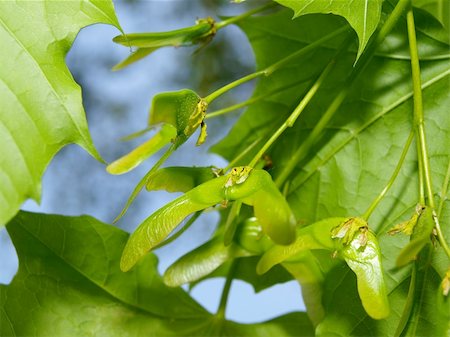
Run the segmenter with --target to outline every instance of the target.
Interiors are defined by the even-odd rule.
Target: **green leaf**
[[[18,276],[14,279],[13,284],[17,283],[28,276],[30,284],[34,284],[32,275],[42,269],[43,274],[49,272],[65,274],[67,270],[71,270],[70,275],[77,275],[76,279],[84,278],[87,283],[123,303],[158,316],[171,317],[201,317],[206,313],[196,302],[192,300],[180,289],[170,289],[164,285],[162,279],[156,272],[158,262],[156,256],[152,254],[148,254],[139,267],[126,274],[120,271],[119,264],[121,253],[128,237],[127,233],[117,228],[100,222],[90,216],[72,217],[53,215],[36,214],[22,211],[6,226],[18,253],[20,265]],[[37,265],[33,273],[25,268],[29,263],[34,264],[33,259],[48,259],[48,269],[46,268],[47,262],[41,266]],[[171,303],[180,303],[176,307]]]
[[[128,236],[125,232],[89,217],[68,217],[21,212],[7,227],[19,255],[19,271],[10,285],[0,285],[0,336],[81,336],[96,335],[119,336],[260,336],[309,336],[313,334],[312,327],[304,313],[293,313],[262,323],[245,325],[223,320],[209,314],[180,289],[174,289],[164,286],[156,270],[156,258],[152,255],[147,256],[140,267],[129,273],[121,273],[118,266],[121,250]]]
[[[338,15],[344,17],[357,34],[359,41],[359,45],[357,59],[362,54],[370,38],[377,28],[381,16],[382,0],[367,0],[353,1],[331,0],[275,0],[279,3],[292,9],[295,13],[294,18],[307,14],[319,13],[332,14]]]
[[[281,189],[287,191],[287,199],[297,219],[307,226],[326,218],[363,214],[369,205],[384,188],[395,167],[413,124],[411,72],[405,20],[401,19],[359,78],[350,89],[349,95],[308,154],[297,163],[295,169]],[[374,320],[367,315],[358,295],[357,278],[343,262],[324,268],[323,294],[325,317],[315,330],[319,336],[392,336],[404,308],[412,267],[396,268],[396,259],[403,247],[407,245],[408,238],[399,236],[393,237],[383,234],[389,228],[411,216],[418,201],[417,177],[417,159],[415,151],[410,151],[401,172],[391,189],[372,215],[369,226],[377,235],[381,251],[381,263],[391,310],[390,316],[383,320]],[[446,108],[450,103],[448,82],[450,73],[448,45],[434,37],[443,35],[434,25],[434,32],[426,28],[427,20],[416,21],[424,101],[425,121],[434,192],[440,191],[446,175],[450,155],[448,146],[450,117]],[[287,13],[283,11],[277,14],[250,19],[240,25],[249,38],[255,51],[257,69],[262,69],[317,39],[338,29],[344,23],[336,16],[305,15],[289,22]],[[213,149],[230,161],[254,142],[259,141],[253,153],[243,157],[241,164],[246,164],[293,110],[309,86],[305,83],[253,103],[233,127],[228,136]],[[283,134],[268,152],[273,164],[271,173],[275,180],[319,119],[352,69],[354,58],[350,53],[337,61],[334,71],[294,125]],[[319,71],[325,64],[340,41],[334,41],[325,48],[320,48],[312,55],[291,61],[288,68],[259,81],[253,97],[262,97],[283,83],[292,83]],[[426,269],[431,282],[424,282],[421,290],[423,314],[416,321],[417,330],[424,334],[431,325],[430,334],[441,336],[448,335],[448,313],[436,306],[439,283],[445,275],[433,267]],[[448,223],[448,216],[440,223]],[[437,323],[431,323],[435,314]]]
[[[413,6],[420,8],[425,10],[431,14],[445,27],[449,30],[450,28],[450,2],[447,0],[413,0]]]
[[[143,221],[131,236],[124,250],[121,262],[121,270],[126,271],[133,267],[142,256],[162,242],[180,223],[184,219],[191,214],[223,202],[238,200],[245,204],[253,206],[255,215],[259,220],[265,233],[278,244],[288,244],[295,240],[295,229],[296,221],[290,208],[283,196],[276,187],[269,174],[263,170],[246,167],[235,167],[228,174],[208,181],[196,187],[162,207]]]
[[[0,226],[4,225],[17,211],[24,200],[31,198],[39,202],[41,195],[41,179],[45,169],[55,154],[64,146],[70,143],[77,143],[101,161],[89,134],[81,98],[81,89],[73,79],[65,63],[65,57],[80,29],[91,24],[104,23],[113,25],[120,29],[111,1],[1,1],[0,6],[0,39],[2,47],[0,53],[0,140],[1,165],[0,170]]]

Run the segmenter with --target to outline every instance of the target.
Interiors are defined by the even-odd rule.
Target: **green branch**
[[[407,22],[408,36],[410,51],[413,88],[414,116],[414,121],[416,132],[416,137],[420,148],[418,152],[419,162],[419,171],[422,171],[423,177],[422,185],[424,183],[427,194],[429,206],[433,209],[435,209],[434,195],[432,189],[432,185],[430,165],[428,156],[426,139],[424,121],[423,101],[422,96],[420,67],[418,53],[413,10],[411,4],[407,13]],[[436,215],[434,219],[438,240],[449,258],[450,260],[450,249],[447,244],[440,225],[439,220]]]
[[[339,50],[337,54],[333,57],[324,69],[297,106],[288,118],[269,139],[254,157],[248,166],[254,167],[259,160],[270,147],[279,137],[287,128],[292,127],[297,119],[304,110],[308,104],[315,95],[325,79],[334,67],[336,60],[347,48],[348,45],[351,40],[347,38]]]
[[[262,70],[252,73],[243,77],[220,88],[204,98],[205,101],[209,104],[220,96],[234,88],[242,84],[261,76],[269,76],[273,73],[281,68],[286,64],[292,60],[308,53],[323,45],[325,43],[339,35],[348,30],[348,27],[343,27],[334,32],[325,36],[322,38],[289,55],[266,68]]]
[[[434,197],[432,190],[430,167],[427,151],[426,139],[424,125],[424,119],[423,102],[421,84],[421,78],[417,44],[414,19],[412,7],[410,7],[407,13],[407,24],[409,45],[410,49],[413,91],[414,113],[414,120],[417,138],[420,149],[419,153],[419,160],[422,164],[423,176],[429,204],[434,210],[435,206]]]
[[[414,133],[415,132],[411,131],[406,142],[399,160],[395,169],[391,177],[386,185],[380,193],[367,209],[361,218],[364,218],[367,222],[370,216],[392,186],[396,179],[404,162],[405,159],[411,144],[414,138]]]
[[[226,281],[223,288],[221,297],[218,309],[216,316],[222,319],[225,318],[226,308],[228,300],[230,289],[231,291],[231,285],[234,278],[235,270],[236,270],[238,261],[234,260],[231,264],[230,268],[227,275]]]
[[[215,118],[229,113],[257,102],[268,98],[278,93],[294,87],[299,85],[311,79],[310,77],[281,86],[265,93],[261,95],[253,97],[245,101],[229,106],[225,108],[210,112],[205,116],[205,119]]]

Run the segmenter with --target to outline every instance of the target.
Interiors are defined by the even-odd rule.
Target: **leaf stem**
[[[420,147],[419,156],[419,171],[422,164],[423,177],[428,199],[428,203],[431,208],[435,209],[434,195],[432,189],[432,185],[429,158],[428,159],[427,147],[424,123],[424,116],[421,83],[421,77],[419,60],[415,28],[414,17],[411,3],[409,3],[409,8],[407,14],[407,24],[409,45],[410,49],[413,90],[414,114],[414,120],[417,139]],[[439,242],[445,251],[448,257],[450,258],[450,249],[448,246],[442,231],[438,218],[435,216],[435,226]]]
[[[264,75],[264,70],[260,71],[258,71],[245,76],[226,85],[218,89],[203,99],[209,104],[220,96],[234,88],[249,81],[253,79],[261,76]]]
[[[124,207],[118,216],[114,219],[113,223],[116,223],[127,211],[129,207],[138,195],[144,186],[146,185],[149,178],[167,159],[175,150],[176,148],[175,144],[172,144],[167,150],[159,159],[156,163],[146,174],[139,182],[128,199]]]
[[[363,53],[356,65],[339,92],[306,139],[291,157],[288,163],[285,165],[275,181],[277,186],[281,186],[286,180],[294,169],[299,161],[303,159],[317,141],[322,132],[328,123],[337,111],[347,96],[353,83],[360,74],[366,67],[373,56],[375,48],[381,43],[392,29],[403,13],[406,9],[409,3],[408,0],[399,0],[399,1],[373,41],[369,45],[367,51]]]
[[[273,133],[269,139],[261,148],[248,165],[249,166],[254,167],[259,160],[270,147],[279,137],[287,128],[292,127],[297,119],[304,110],[308,104],[315,95],[325,79],[329,74],[333,68],[339,55],[345,51],[351,39],[346,39],[343,45],[339,50],[337,54],[332,58],[324,69],[297,106],[291,114],[283,124]]]
[[[410,4],[407,14],[407,22],[408,36],[411,60],[412,79],[413,89],[414,115],[414,120],[418,142],[420,146],[419,157],[419,162],[421,160],[424,177],[424,181],[428,199],[428,202],[431,208],[435,208],[434,196],[432,190],[432,186],[429,161],[427,151],[426,139],[424,125],[424,116],[421,83],[421,77],[415,28],[414,17],[412,7]]]
[[[437,210],[437,214],[438,218],[440,217],[444,204],[447,199],[447,196],[450,179],[450,159],[449,162],[446,175],[444,179],[444,182],[441,190],[440,197],[440,202]]]
[[[226,308],[231,287],[238,261],[236,260],[231,261],[231,265],[227,275],[226,281],[223,288],[221,297],[218,309],[216,316],[222,319],[225,318]]]
[[[421,160],[420,161],[421,155],[421,150],[419,142],[416,141],[417,152],[418,160],[418,178],[419,198],[419,202],[421,205],[425,205],[425,198],[424,179],[423,164]]]
[[[249,74],[218,89],[203,99],[209,104],[220,96],[234,88],[242,84],[261,76],[269,76],[273,73],[278,70],[287,63],[293,59],[304,55],[314,50],[322,45],[326,42],[334,38],[338,35],[348,30],[348,27],[342,27],[342,28],[319,39],[282,59],[262,70]]]
[[[271,2],[267,3],[269,4],[264,5],[248,11],[239,15],[231,17],[231,18],[218,22],[215,24],[215,28],[218,30],[223,28],[231,24],[233,24],[250,16],[266,10],[273,7],[277,6],[277,3]]]
[[[281,86],[262,95],[256,96],[251,98],[247,100],[230,106],[225,108],[210,112],[205,116],[205,119],[214,118],[232,112],[241,108],[252,104],[259,101],[267,98],[278,93],[294,87],[310,79],[310,77]]]
[[[238,200],[233,203],[233,204],[230,209],[225,225],[224,236],[224,244],[225,246],[229,246],[232,242],[236,231],[237,225],[237,218],[239,215],[242,204],[242,200]]]
[[[404,161],[409,150],[411,144],[414,138],[414,131],[411,131],[408,137],[403,149],[399,160],[397,164],[391,177],[386,185],[380,193],[370,205],[363,215],[362,218],[367,221],[373,212],[380,202],[384,197],[395,181],[400,171],[400,170],[404,163]]]
[[[393,337],[400,337],[408,322],[413,307],[415,295],[416,283],[417,267],[415,263],[413,265],[409,287],[405,305],[395,332]]]
[[[239,161],[240,160],[252,150],[253,150],[258,143],[262,141],[262,138],[257,138],[243,151],[230,162],[229,163],[223,170],[225,172],[226,172],[237,164]]]

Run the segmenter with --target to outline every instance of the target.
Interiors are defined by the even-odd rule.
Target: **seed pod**
[[[144,255],[160,243],[175,229],[182,220],[192,213],[218,204],[225,200],[239,200],[246,204],[253,206],[255,215],[261,224],[264,232],[276,243],[283,244],[289,243],[295,240],[295,226],[296,222],[292,212],[283,196],[276,187],[269,174],[262,170],[253,170],[247,167],[235,168],[227,175],[210,180],[196,187],[159,209],[144,221],[129,238],[124,250],[121,261],[121,269],[126,272]]]
[[[119,70],[147,56],[156,50],[162,47],[171,46],[177,47],[194,45],[200,43],[208,43],[214,36],[216,32],[215,21],[211,18],[204,19],[199,19],[194,26],[166,32],[146,33],[135,33],[116,36],[113,40],[116,43],[129,47],[137,47],[139,48],[123,61],[116,65],[112,70]]]
[[[165,271],[163,279],[165,284],[172,287],[176,287],[186,283],[194,282],[209,274],[225,263],[238,257],[250,256],[250,254],[235,244],[232,244],[228,246],[223,246],[223,239],[221,236],[217,236],[209,241],[180,258]]]

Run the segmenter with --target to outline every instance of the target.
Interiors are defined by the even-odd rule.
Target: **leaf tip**
[[[269,271],[272,267],[273,266],[269,264],[263,256],[258,262],[257,266],[256,267],[256,272],[258,275],[262,275]]]

